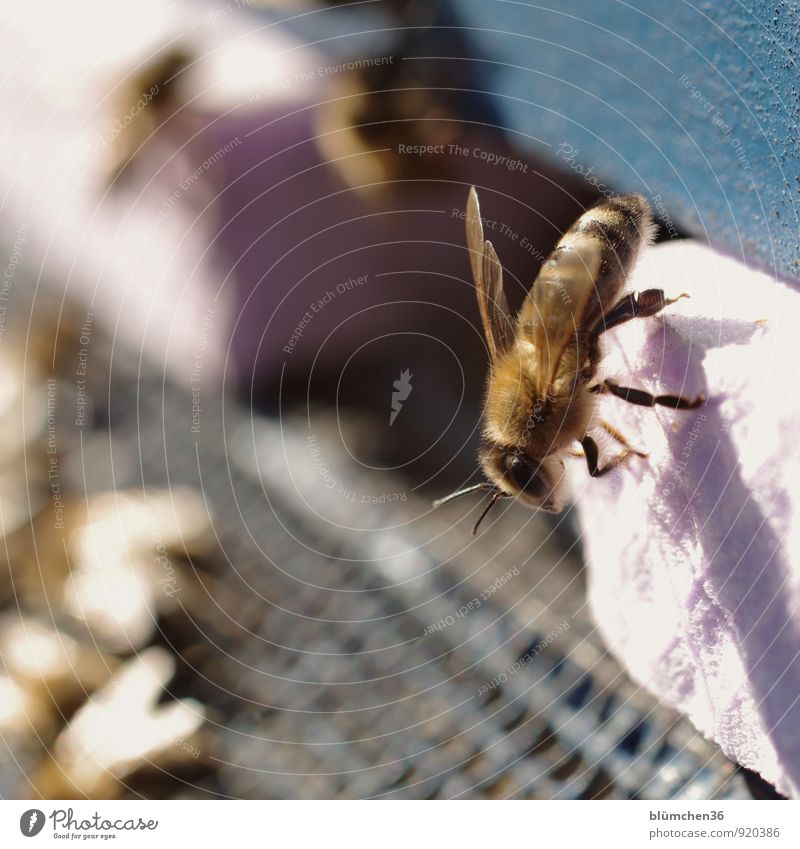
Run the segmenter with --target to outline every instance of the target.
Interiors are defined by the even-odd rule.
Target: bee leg
[[[661,395],[655,396],[643,390],[620,386],[606,379],[598,388],[592,387],[592,391],[607,392],[630,403],[641,406],[652,407],[656,405],[685,410],[694,409],[702,405],[706,399],[702,394],[693,399],[689,399],[678,396],[668,395]]]
[[[476,537],[479,527],[483,520],[501,497],[508,497],[500,490],[496,489],[493,493],[487,505],[480,515],[472,530],[472,535]]]
[[[622,298],[607,314],[598,321],[595,330],[598,334],[603,332],[637,317],[647,317],[655,315],[669,305],[689,295],[684,293],[674,298],[666,298],[662,289],[649,289],[638,293],[631,293]]]
[[[638,454],[638,452],[627,449],[616,456],[600,469],[599,464],[599,452],[598,447],[594,439],[586,434],[581,441],[588,467],[591,477],[601,477],[608,473],[620,465],[633,453]]]
[[[647,458],[650,454],[632,447],[625,437],[612,425],[604,420],[601,420],[598,425],[604,430],[617,442],[631,453],[633,453],[642,458]]]

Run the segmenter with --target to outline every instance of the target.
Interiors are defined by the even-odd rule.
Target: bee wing
[[[511,340],[512,328],[510,311],[503,287],[502,267],[491,242],[485,240],[480,215],[479,202],[475,188],[471,187],[468,197],[466,211],[466,228],[467,244],[472,272],[477,294],[479,309],[491,359],[495,360],[498,354],[507,348]]]
[[[561,248],[544,263],[534,283],[531,295],[532,309],[523,311],[528,314],[520,317],[531,321],[531,339],[534,343],[539,387],[542,397],[550,392],[566,347],[575,337],[584,322],[589,306],[596,297],[595,284],[602,261],[601,247],[597,242],[586,240],[573,246]]]

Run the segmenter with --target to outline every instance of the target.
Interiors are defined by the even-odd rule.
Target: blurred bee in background
[[[107,138],[111,140],[108,184],[118,188],[129,177],[131,167],[148,143],[159,131],[185,105],[184,74],[194,59],[189,50],[181,46],[174,46],[160,53],[145,63],[122,84],[120,93],[117,98],[113,123],[108,129]]]
[[[492,127],[501,120],[490,98],[478,94],[481,88],[480,76],[475,73],[474,46],[465,36],[449,4],[420,3],[415,0],[387,0],[377,5],[385,18],[382,34],[384,43],[379,55],[359,58],[357,71],[337,74],[329,79],[335,94],[318,104],[316,142],[328,163],[335,167],[347,184],[366,194],[376,195],[397,189],[406,181],[456,179],[458,171],[465,166],[460,156],[448,154],[417,156],[401,154],[403,148],[449,150],[450,145],[472,148],[482,126]],[[499,144],[496,134],[491,140],[495,147]]]
[[[493,505],[502,497],[515,497],[531,507],[559,513],[565,504],[563,459],[580,445],[592,477],[602,477],[632,455],[648,456],[632,448],[616,429],[596,417],[598,394],[606,393],[640,406],[694,409],[705,401],[703,396],[692,399],[671,395],[655,395],[596,377],[601,357],[600,334],[633,318],[653,316],[686,294],[669,300],[660,289],[620,295],[641,248],[652,240],[654,226],[647,200],[635,194],[610,198],[584,213],[564,235],[542,267],[515,320],[511,315],[503,287],[502,268],[491,242],[485,241],[475,187],[469,191],[466,214],[467,243],[482,322],[490,356],[490,365],[480,461],[488,480],[458,491],[436,502],[434,507],[470,492],[485,491],[491,495],[473,530],[473,535]],[[600,465],[598,445],[588,432],[599,425],[622,447],[622,451],[604,465]]]

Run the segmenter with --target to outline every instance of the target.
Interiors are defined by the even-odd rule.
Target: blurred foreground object
[[[153,647],[127,661],[114,677],[79,710],[56,741],[52,754],[31,782],[43,798],[111,798],[120,794],[122,782],[135,771],[147,766],[160,768],[171,767],[193,756],[194,746],[185,743],[199,731],[205,713],[202,705],[192,700],[176,701],[166,705],[157,704],[175,669],[175,662],[164,649]]]
[[[62,472],[64,529],[55,529],[55,508],[40,509],[28,529],[15,532],[6,575],[0,684],[0,796],[7,797],[244,798],[747,798],[749,794],[740,771],[686,722],[629,682],[592,636],[578,558],[537,514],[509,505],[492,519],[493,532],[462,546],[467,517],[430,510],[430,500],[396,472],[353,462],[352,446],[362,424],[358,418],[314,409],[311,432],[304,413],[270,420],[220,398],[203,407],[200,430],[194,433],[192,396],[165,382],[163,374],[133,357],[118,356],[102,381],[99,358],[92,359],[94,427],[63,443],[67,425],[56,425]],[[86,590],[97,599],[129,563],[135,587],[125,595],[109,587],[107,606],[81,622],[64,613],[66,562],[94,576]],[[142,653],[129,659],[130,640],[119,639],[117,656],[98,653],[96,640],[110,650],[131,607],[151,634]],[[411,421],[417,390],[392,430]],[[76,407],[66,402],[55,409],[70,420]],[[175,568],[175,583],[158,581],[170,577],[164,551]],[[386,396],[379,425],[390,429]],[[99,323],[92,344],[104,350]]]
[[[604,401],[603,414],[650,457],[633,460],[601,480],[588,480],[579,463],[574,466],[575,487],[585,539],[591,604],[607,645],[621,658],[635,680],[684,713],[730,757],[756,771],[786,795],[800,796],[800,531],[795,519],[800,501],[800,476],[797,467],[799,405],[797,359],[800,295],[786,286],[697,244],[683,243],[652,248],[631,278],[631,289],[663,288],[669,295],[685,291],[691,295],[661,320],[634,321],[608,334],[606,366],[624,384],[658,392],[705,393],[709,400],[701,409],[683,412],[637,408],[613,399]]]
[[[800,10],[795,2],[756,0],[745,5],[733,1],[671,4],[650,0],[634,4],[606,2],[485,3],[481,0],[452,0],[452,6],[473,40],[474,55],[486,57],[484,86],[501,115],[501,125],[514,131],[533,150],[543,150],[565,169],[619,192],[639,192],[662,201],[675,221],[695,236],[797,283],[797,186],[800,176],[797,122],[800,111],[796,58],[800,43]]]
[[[114,338],[169,372],[174,380],[206,396],[220,389],[223,374],[236,386],[265,398],[283,378],[305,395],[305,378],[315,367],[324,388],[345,368],[372,372],[368,385],[384,382],[374,365],[403,353],[410,333],[417,348],[428,333],[436,350],[423,356],[440,362],[443,328],[465,340],[477,315],[471,290],[459,277],[464,258],[461,221],[452,211],[463,204],[464,185],[474,184],[495,193],[496,237],[507,243],[505,274],[527,280],[540,261],[538,245],[549,245],[595,193],[590,184],[561,175],[516,152],[515,139],[504,136],[481,91],[482,64],[473,61],[470,46],[445,4],[357,4],[355,9],[319,8],[305,12],[256,11],[249,5],[147,0],[135,9],[82,1],[79,12],[49,30],[40,27],[44,3],[0,15],[6,34],[4,95],[7,108],[0,117],[5,156],[0,159],[0,181],[6,186],[2,225],[20,268],[107,325]],[[400,5],[410,6],[401,26],[394,14]],[[85,20],[104,21],[87,31]],[[533,197],[541,214],[530,214]]]
[[[116,652],[143,647],[155,634],[159,610],[173,608],[184,581],[169,553],[201,554],[208,551],[213,540],[212,524],[201,496],[186,488],[178,487],[170,491],[157,491],[146,496],[135,491],[100,495],[88,503],[86,524],[73,534],[70,546],[72,557],[71,575],[64,588],[64,607],[70,615],[87,624],[95,636]]]
[[[0,654],[6,675],[0,677],[0,705],[0,732],[14,736],[46,737],[56,722],[56,715],[70,710],[78,702],[106,680],[115,668],[116,660],[93,647],[79,643],[68,635],[45,626],[30,618],[17,618],[9,612],[0,619]]]

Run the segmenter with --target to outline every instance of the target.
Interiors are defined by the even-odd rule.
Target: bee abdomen
[[[555,250],[578,249],[587,243],[594,246],[602,258],[595,286],[601,308],[610,306],[609,302],[618,296],[624,284],[625,278],[632,267],[641,247],[651,241],[654,228],[650,206],[641,195],[624,195],[606,200],[586,211],[562,238]]]
[[[566,246],[574,239],[589,238],[598,241],[607,248],[614,250],[627,245],[637,251],[639,245],[650,240],[653,228],[652,218],[649,206],[644,198],[638,195],[625,195],[604,201],[583,214],[576,223],[564,236],[561,243]]]

